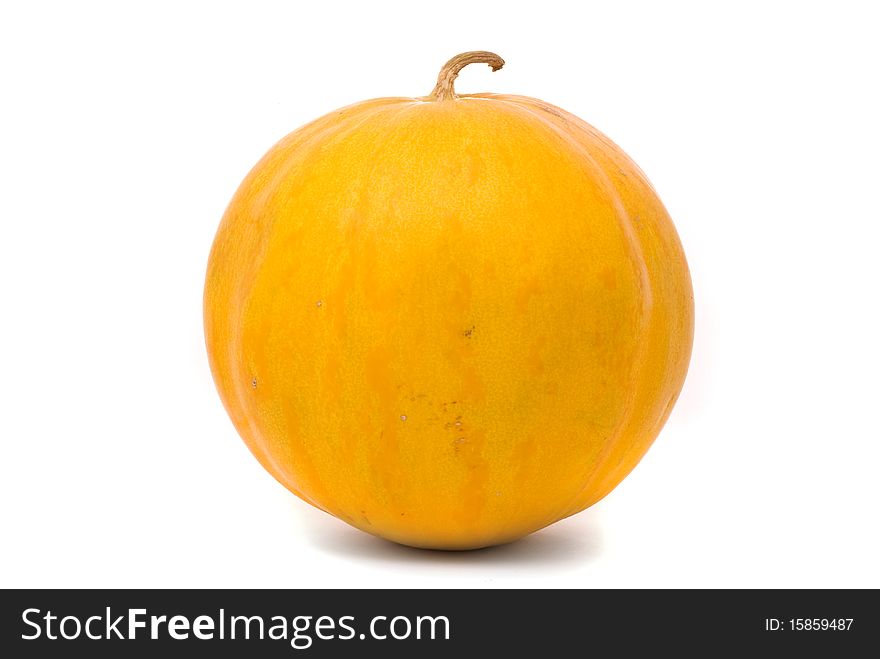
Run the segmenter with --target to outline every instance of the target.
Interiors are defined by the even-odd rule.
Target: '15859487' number
[[[790,620],[790,629],[796,631],[823,631],[827,630],[848,631],[851,627],[854,619],[850,618],[831,619],[819,618],[806,619],[794,618]]]

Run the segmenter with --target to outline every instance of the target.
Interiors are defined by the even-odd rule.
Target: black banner
[[[177,657],[205,656],[217,652],[252,657],[331,657],[381,654],[386,657],[447,657],[460,652],[488,651],[516,656],[552,651],[552,656],[588,656],[607,649],[628,657],[638,648],[675,656],[680,654],[714,656],[717,651],[805,652],[850,657],[876,647],[880,609],[876,590],[496,590],[12,590],[0,591],[0,655],[10,657],[88,656],[93,657],[148,656]]]

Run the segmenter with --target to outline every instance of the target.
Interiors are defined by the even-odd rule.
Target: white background
[[[880,122],[878,21],[867,2],[651,3],[613,2],[444,2],[281,2],[4,3],[0,15],[0,433],[0,587],[64,587],[880,587],[878,368]],[[243,175],[276,140],[309,120],[348,103],[379,96],[428,94],[441,64],[455,53],[491,49],[508,60],[502,72],[474,65],[461,74],[457,90],[518,93],[543,98],[584,118],[617,141],[647,172],[676,222],[691,265],[696,297],[696,336],[691,371],[673,416],[643,462],[612,494],[592,509],[507,547],[459,554],[411,550],[376,540],[306,505],[278,485],[251,457],[223,411],[207,366],[201,327],[201,295],[207,255],[221,214]]]

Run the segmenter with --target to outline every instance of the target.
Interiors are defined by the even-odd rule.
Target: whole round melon
[[[456,94],[452,85],[461,68],[471,63],[504,64],[496,54],[480,51],[457,55],[444,66],[433,92],[424,97],[376,98],[333,111],[285,136],[251,170],[228,205],[211,250],[204,293],[204,325],[210,365],[221,398],[239,434],[265,469],[297,496],[361,530],[404,545],[440,549],[471,549],[509,542],[587,508],[604,497],[634,468],[660,431],[684,383],[693,341],[693,297],[687,263],[673,223],[646,176],[620,148],[583,120],[548,103],[522,95]]]

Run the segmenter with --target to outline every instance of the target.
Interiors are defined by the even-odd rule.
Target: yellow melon
[[[683,385],[694,333],[692,291],[685,257],[671,220],[646,176],[613,142],[576,116],[532,97],[488,94],[457,95],[452,83],[463,66],[480,61],[499,69],[504,61],[490,52],[457,55],[445,65],[430,96],[368,100],[334,111],[286,136],[263,157],[238,188],[223,218],[210,255],[204,298],[205,335],[212,372],[224,405],[248,448],[272,475],[302,499],[364,531],[407,545],[447,549],[475,548],[511,541],[588,507],[606,495],[632,470],[660,431]]]

